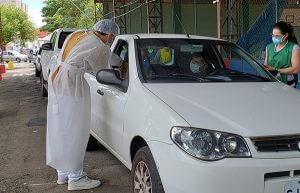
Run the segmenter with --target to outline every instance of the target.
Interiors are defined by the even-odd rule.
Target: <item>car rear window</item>
[[[63,46],[63,44],[67,37],[72,33],[74,32],[62,32],[60,35],[58,44],[58,48],[61,49]]]

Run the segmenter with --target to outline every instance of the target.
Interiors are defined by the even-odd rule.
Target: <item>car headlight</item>
[[[176,145],[178,146],[184,151],[192,156],[202,160],[208,161],[212,161],[219,160],[224,158],[243,157],[251,157],[250,151],[244,139],[240,136],[233,134],[203,129],[186,127],[173,127],[171,131],[171,138]]]

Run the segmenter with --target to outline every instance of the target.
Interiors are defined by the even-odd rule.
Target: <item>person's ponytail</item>
[[[298,41],[296,36],[294,30],[293,26],[290,24],[288,24],[288,34],[289,34],[287,39],[290,41],[295,43],[298,44]]]

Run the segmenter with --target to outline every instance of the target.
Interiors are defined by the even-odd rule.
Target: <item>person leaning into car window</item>
[[[198,74],[204,76],[209,74],[210,72],[209,64],[206,61],[203,56],[197,53],[193,53],[192,58],[190,64],[190,70],[192,74]]]
[[[289,85],[296,85],[298,82],[298,78],[296,74],[300,71],[300,47],[296,44],[299,44],[295,35],[293,27],[291,25],[281,21],[274,25],[272,33],[272,39],[273,43],[269,44],[266,49],[265,65],[267,70],[269,70],[272,74],[276,76],[283,82]]]

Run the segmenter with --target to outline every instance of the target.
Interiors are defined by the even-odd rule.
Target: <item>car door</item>
[[[128,93],[124,92],[113,86],[104,85],[97,82],[94,76],[89,75],[88,81],[90,85],[91,93],[91,123],[92,131],[100,138],[101,142],[108,146],[113,151],[119,155],[122,148],[123,140],[122,141],[123,130],[124,108],[128,97]],[[123,40],[119,40],[116,45],[114,52],[124,60],[128,62],[128,55],[129,57],[128,48],[128,43]],[[129,79],[127,74],[127,80]]]
[[[52,43],[52,50],[43,50],[41,57],[41,62],[43,74],[45,80],[48,80],[48,76],[50,72],[50,66],[49,64],[51,60],[51,58],[53,54],[53,52],[55,45],[57,37],[57,32],[54,32],[52,36],[51,35],[50,43]]]

